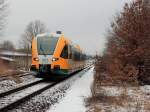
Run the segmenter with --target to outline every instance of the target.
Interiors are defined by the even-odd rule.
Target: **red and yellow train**
[[[75,45],[69,40],[59,31],[55,32],[57,33],[44,34],[40,34],[35,37],[32,41],[32,58],[31,71],[36,71],[40,76],[44,76],[45,74],[51,77],[52,76],[65,77],[71,74],[84,68],[85,66],[85,53],[84,55],[79,45]]]

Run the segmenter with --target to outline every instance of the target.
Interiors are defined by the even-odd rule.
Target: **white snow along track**
[[[58,103],[53,106],[51,106],[51,108],[46,112],[85,112],[86,110],[85,106],[84,105],[84,98],[90,96],[88,95],[92,95],[91,94],[90,88],[93,81],[94,67],[93,67],[86,72],[85,73],[81,78],[74,82],[74,83],[71,88],[67,91],[66,96]]]

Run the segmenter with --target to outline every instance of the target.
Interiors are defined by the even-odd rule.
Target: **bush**
[[[150,83],[150,79],[148,80],[150,76],[150,46],[149,48],[150,42],[150,2],[147,0],[137,0],[129,4],[125,4],[124,8],[122,12],[116,16],[114,22],[111,23],[111,29],[108,33],[108,39],[107,48],[105,51],[103,56],[98,58],[97,60],[96,67],[96,71],[99,72],[97,77],[101,78],[101,73],[105,72],[109,75],[109,79],[107,78],[110,81],[124,83],[137,83],[137,80]]]

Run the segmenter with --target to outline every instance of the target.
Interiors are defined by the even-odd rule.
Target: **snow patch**
[[[71,88],[67,91],[66,95],[61,101],[50,108],[47,112],[85,112],[86,110],[85,106],[84,105],[84,98],[91,95],[91,93],[90,88],[93,81],[93,69],[92,67],[89,71],[84,74],[81,78],[74,82],[74,83]]]

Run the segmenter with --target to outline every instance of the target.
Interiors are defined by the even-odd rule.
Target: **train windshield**
[[[38,54],[41,55],[52,55],[54,52],[58,39],[58,37],[51,37],[45,36],[43,37],[38,37],[37,40],[37,44]]]

